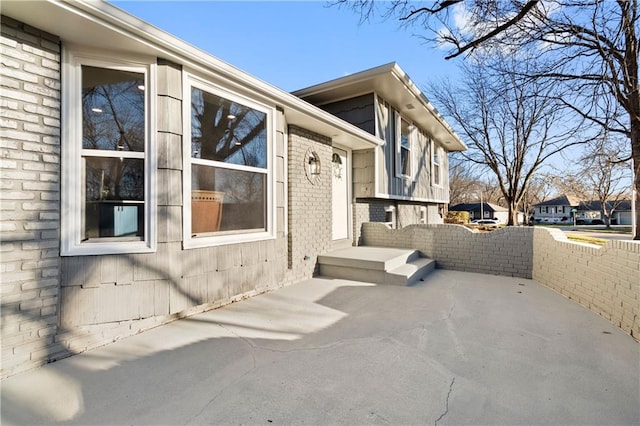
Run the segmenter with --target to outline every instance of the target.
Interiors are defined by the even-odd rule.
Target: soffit
[[[401,115],[409,119],[439,142],[449,151],[461,151],[467,148],[435,108],[396,63],[390,63],[375,68],[296,91],[293,94],[315,105],[322,105],[369,93],[376,93],[399,111]]]

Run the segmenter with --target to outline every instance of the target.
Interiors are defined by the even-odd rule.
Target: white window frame
[[[396,177],[409,180],[413,180],[414,176],[414,164],[413,157],[415,134],[416,129],[412,122],[402,117],[400,113],[396,111],[395,115],[395,173]],[[405,148],[408,152],[408,160],[409,174],[402,173],[401,166],[402,149],[403,149],[401,140],[402,124],[402,120],[408,125],[408,137],[409,147]]]
[[[183,247],[187,249],[234,244],[248,242],[275,239],[277,230],[275,221],[277,205],[274,198],[275,190],[275,143],[276,121],[275,106],[270,106],[231,91],[195,75],[185,72],[185,77],[183,81],[183,221]],[[267,182],[266,196],[267,214],[265,231],[257,231],[237,232],[226,234],[192,237],[191,189],[191,164],[198,164],[236,170],[254,172],[262,172],[263,169],[253,167],[200,159],[191,158],[191,90],[192,86],[209,93],[251,108],[266,114],[267,132],[267,167],[266,176]]]
[[[444,152],[443,148],[432,139],[431,142],[431,154],[432,186],[437,187],[443,187],[443,156]]]
[[[155,58],[132,58],[109,54],[101,54],[94,51],[85,53],[79,50],[63,49],[62,80],[62,111],[61,218],[61,256],[118,254],[155,252],[157,243],[157,213],[156,180],[157,173],[156,152],[156,69]],[[82,161],[84,150],[82,146],[82,78],[81,69],[83,65],[95,67],[143,73],[145,77],[145,153],[126,153],[127,158],[144,158],[144,195],[144,240],[130,241],[119,241],[117,237],[102,241],[98,239],[84,242],[82,233],[84,180],[82,176]]]

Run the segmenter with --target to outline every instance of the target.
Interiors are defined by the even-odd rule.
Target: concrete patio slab
[[[604,319],[531,280],[437,270],[425,281],[409,288],[318,278],[185,319],[2,381],[1,424],[24,424],[323,424],[640,424],[640,344]]]

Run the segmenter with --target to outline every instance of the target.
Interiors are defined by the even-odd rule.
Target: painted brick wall
[[[606,318],[614,324],[638,339],[640,335],[640,243],[633,241],[608,241],[604,247],[600,247],[569,241],[561,230],[526,227],[510,227],[484,234],[476,234],[463,227],[455,225],[417,225],[398,230],[390,229],[382,224],[366,222],[363,226],[363,240],[365,245],[419,249],[425,256],[436,260],[439,268],[530,278],[558,292]]]
[[[533,279],[575,301],[606,318],[636,338],[640,340],[640,242],[615,240],[607,242],[605,246],[601,247],[571,242],[561,230],[538,229],[534,236],[534,258]]]
[[[60,132],[60,47],[58,38],[3,16],[1,21],[0,82],[0,107],[2,111],[0,118],[1,175],[0,182],[1,199],[0,222],[1,251],[0,255],[1,289],[2,374],[37,366],[45,363],[63,349],[54,342],[57,324],[60,260],[59,256]]]
[[[332,241],[331,178],[330,169],[332,154],[331,139],[295,126],[289,126],[288,163],[288,198],[289,210],[288,214],[289,230],[289,266],[290,270],[287,278],[287,282],[294,282],[311,276],[317,272],[317,255],[328,252],[331,248]],[[322,169],[320,176],[310,180],[305,172],[307,165],[307,155],[310,150],[316,152],[319,156]]]
[[[385,210],[390,207],[395,208],[395,221],[393,226],[399,228],[421,223],[421,207],[427,208],[427,224],[440,224],[443,222],[442,218],[438,213],[438,207],[436,204],[416,203],[412,203],[400,201],[377,199],[357,199],[353,211],[353,222],[354,226],[353,233],[356,245],[362,245],[362,224],[370,222],[386,222],[388,218]]]
[[[364,245],[419,249],[425,256],[437,261],[438,267],[442,268],[489,274],[532,278],[533,250],[532,228],[505,228],[488,233],[475,233],[465,227],[454,225],[411,225],[402,229],[390,229],[383,224],[365,223],[362,228]]]
[[[393,206],[393,202],[386,200],[369,200],[357,199],[353,206],[353,232],[354,242],[358,245],[363,244],[362,237],[362,227],[363,223],[374,222],[386,222],[386,215],[385,208]]]

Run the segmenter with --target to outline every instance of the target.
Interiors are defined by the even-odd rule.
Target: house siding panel
[[[107,339],[115,337],[105,326],[109,324],[122,335],[138,332],[140,326],[153,326],[182,316],[212,308],[248,294],[258,293],[282,285],[286,269],[286,251],[282,250],[284,238],[282,215],[278,215],[278,239],[187,250],[182,249],[182,180],[184,176],[182,168],[182,68],[178,65],[158,59],[158,106],[164,111],[157,121],[158,154],[158,241],[156,253],[110,256],[86,256],[65,258],[63,262],[63,287],[61,296],[63,304],[60,314],[60,323],[67,329],[81,328],[98,340],[89,340],[86,347],[75,341],[75,337],[60,336],[60,341],[82,351],[100,341],[100,336]],[[277,111],[274,146],[276,157],[274,173],[276,177],[274,200],[278,212],[285,209],[285,196],[277,190],[284,187],[284,155],[278,144],[283,140],[284,122],[281,111]],[[105,277],[95,272],[115,266],[116,274]],[[94,333],[98,326],[102,334]]]
[[[375,196],[375,152],[374,149],[353,151],[352,155],[353,169],[353,188],[354,196],[360,198],[367,198]]]
[[[395,198],[433,202],[448,202],[449,198],[448,185],[448,159],[446,155],[441,158],[441,185],[433,185],[431,142],[424,131],[417,131],[414,136],[411,154],[413,158],[412,164],[414,169],[411,173],[415,178],[398,177],[396,171],[396,159],[397,155],[395,141],[396,130],[395,121],[396,113],[392,105],[388,105],[383,99],[378,97],[377,118],[377,136],[386,141],[378,156],[378,181],[377,194]]]
[[[372,134],[375,134],[374,95],[371,93],[365,95],[328,104],[320,106],[322,109]]]

